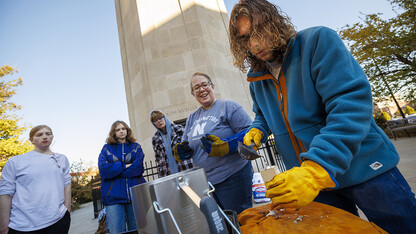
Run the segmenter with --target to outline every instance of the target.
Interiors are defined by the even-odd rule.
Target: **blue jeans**
[[[253,173],[251,169],[251,163],[249,162],[240,170],[232,175],[222,182],[214,185],[215,188],[214,197],[218,204],[222,209],[233,210],[237,212],[237,214],[241,213],[244,210],[252,207],[252,183]]]
[[[406,181],[398,169],[396,167],[372,179],[360,184],[353,186],[336,190],[328,191],[322,191],[314,201],[334,206],[350,212],[358,216],[356,205],[362,210],[370,222],[373,222],[385,230],[390,233],[416,233],[416,202],[415,195]]]
[[[117,234],[122,232],[136,230],[137,228],[135,219],[133,211],[132,203],[127,203],[129,204],[118,204],[110,205],[106,206],[106,225],[110,234]],[[127,223],[127,228],[126,226]]]

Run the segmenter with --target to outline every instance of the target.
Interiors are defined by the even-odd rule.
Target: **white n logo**
[[[202,123],[201,125],[199,124],[196,125],[194,129],[193,135],[192,135],[193,137],[204,134],[204,130],[206,123],[206,122]]]

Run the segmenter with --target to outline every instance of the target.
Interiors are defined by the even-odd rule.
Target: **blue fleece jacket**
[[[391,141],[376,124],[372,115],[372,104],[371,87],[363,70],[347,49],[335,31],[324,27],[314,27],[299,32],[289,43],[289,48],[284,58],[278,79],[272,76],[268,71],[256,72],[251,71],[247,74],[253,101],[253,111],[257,114],[251,128],[256,127],[265,134],[264,141],[270,132],[274,134],[276,145],[283,158],[287,169],[300,165],[303,160],[309,159],[323,166],[339,184],[338,188],[352,186],[366,181],[394,167],[399,162],[399,157]]]
[[[98,165],[101,178],[101,196],[104,206],[116,204],[131,203],[131,198],[129,188],[136,185],[146,182],[142,175],[144,171],[143,162],[144,158],[144,154],[141,147],[138,143],[125,143],[121,144],[105,144],[102,149],[98,159]],[[127,169],[126,164],[131,164]]]

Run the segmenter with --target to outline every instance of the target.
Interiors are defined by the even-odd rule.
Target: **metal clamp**
[[[209,195],[215,191],[215,187],[208,181],[209,187],[212,189],[208,191],[207,194],[210,198],[211,196],[212,195]]]
[[[178,225],[170,209],[168,208],[160,209],[159,207],[159,203],[156,201],[154,201],[153,204],[155,211],[160,214],[167,211],[169,214],[179,234],[182,234],[181,230],[180,230]]]

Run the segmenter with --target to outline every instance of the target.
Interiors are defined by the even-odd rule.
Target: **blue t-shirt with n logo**
[[[221,157],[211,157],[203,150],[200,138],[207,134],[211,134],[219,137],[223,139],[246,129],[251,125],[252,121],[247,112],[236,102],[229,100],[222,100],[220,99],[215,101],[211,108],[206,110],[201,107],[189,116],[187,120],[184,134],[183,141],[189,141],[189,145],[194,151],[194,165],[205,168],[209,181],[213,184],[217,184],[221,182],[244,167],[248,161],[240,157],[237,152],[232,153]]]

